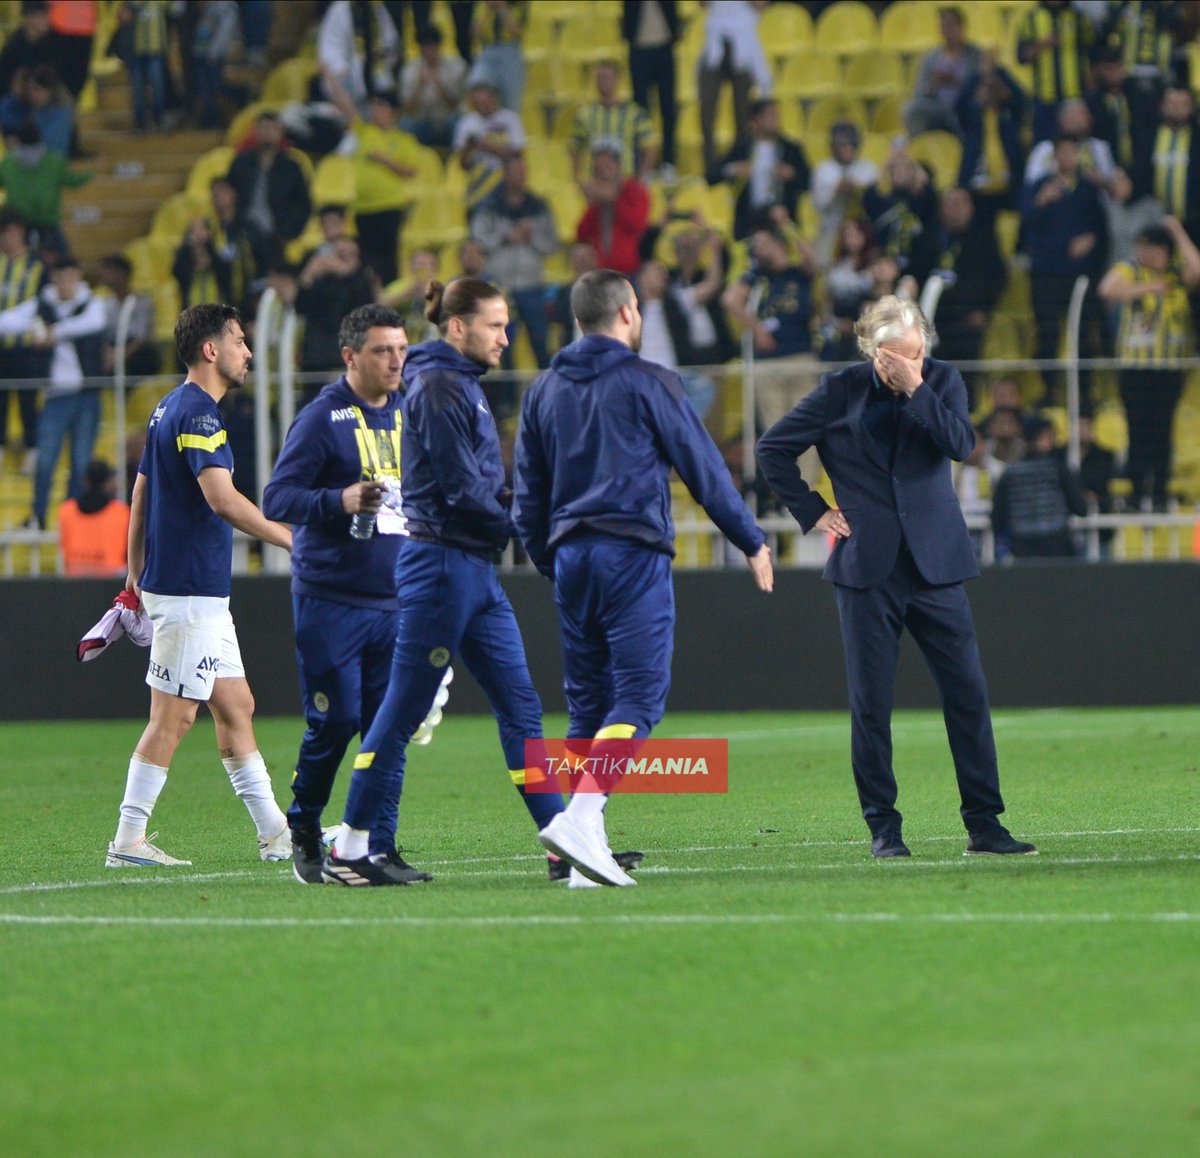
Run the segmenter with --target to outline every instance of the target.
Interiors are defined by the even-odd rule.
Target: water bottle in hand
[[[376,514],[358,513],[352,517],[350,527],[350,534],[352,538],[359,540],[366,540],[372,537],[376,523]]]
[[[350,536],[357,540],[367,540],[373,536],[376,525],[376,512],[369,513],[361,511],[352,516],[350,527]],[[366,481],[374,481],[373,477]]]

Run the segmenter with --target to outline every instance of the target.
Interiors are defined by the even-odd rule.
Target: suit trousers
[[[897,787],[893,769],[891,725],[896,667],[902,630],[907,628],[919,646],[938,688],[961,799],[961,816],[969,833],[998,829],[998,817],[1004,810],[987,691],[971,611],[963,584],[931,585],[921,576],[906,546],[902,546],[892,572],[881,585],[866,590],[835,585],[846,662],[852,717],[852,767],[864,818],[873,835],[900,831],[903,815],[896,809]]]

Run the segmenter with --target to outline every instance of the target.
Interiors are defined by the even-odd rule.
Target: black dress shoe
[[[1035,855],[1039,852],[1033,844],[1016,840],[1006,829],[999,829],[975,833],[970,833],[964,855],[992,854],[1001,855]]]
[[[886,832],[875,836],[872,843],[872,855],[877,858],[910,857],[911,852],[897,832]]]

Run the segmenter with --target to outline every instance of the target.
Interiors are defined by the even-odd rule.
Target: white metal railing
[[[297,315],[269,289],[263,296],[257,318],[254,351],[256,462],[260,502],[277,449],[294,417],[296,388],[303,381],[329,380],[329,375],[296,375]],[[1179,511],[1162,514],[1134,513],[1089,516],[1070,521],[1084,545],[1084,558],[1101,559],[1102,531],[1114,530],[1113,545],[1106,557],[1114,559],[1188,558],[1195,515]],[[1126,363],[1114,358],[1078,359],[1078,334],[1087,282],[1081,277],[1074,288],[1068,319],[1067,357],[1050,361],[1003,359],[956,363],[965,371],[1002,372],[1061,370],[1066,373],[1072,461],[1078,463],[1079,374],[1083,370],[1120,370]],[[740,374],[742,485],[749,501],[755,475],[754,455],[757,383],[760,377],[793,372],[795,368],[755,359],[749,334],[743,336],[743,362],[694,369],[716,377]],[[21,528],[0,528],[0,577],[43,574],[58,570],[43,563],[43,550],[57,547],[57,534]],[[724,544],[715,528],[706,519],[678,521],[681,565],[738,566],[740,558]],[[824,558],[819,536],[803,536],[789,516],[767,516],[758,521],[771,535],[788,537],[789,551],[784,566],[819,566]],[[125,352],[132,301],[118,314],[116,371],[109,387],[114,391],[114,433],[119,456],[127,433]],[[978,535],[983,562],[994,561],[994,545],[987,516],[971,516],[967,524]],[[287,554],[278,548],[263,547],[263,569],[271,573],[287,572]],[[238,535],[235,550],[235,570],[242,574],[250,567],[249,543]],[[1200,357],[1163,360],[1163,369],[1200,370]],[[513,371],[489,375],[489,380],[529,383],[534,373]],[[938,294],[924,300],[935,317]],[[700,550],[697,543],[715,535],[710,549]],[[505,566],[515,567],[513,550],[508,551]],[[25,382],[17,388],[37,389],[42,383]],[[119,487],[125,490],[124,472],[118,469]],[[273,417],[271,403],[275,390],[277,403]],[[1140,530],[1135,540],[1129,528]]]
[[[256,316],[254,350],[255,394],[255,458],[258,504],[261,505],[276,453],[294,416],[295,350],[296,324],[294,308],[284,302],[273,288],[268,287],[262,295]],[[289,567],[288,551],[265,543],[261,547],[264,572],[275,574],[287,573]],[[271,390],[273,383],[279,387],[276,422],[272,423]],[[279,368],[275,375],[271,368],[273,354]],[[246,547],[240,542],[237,546],[239,554]]]

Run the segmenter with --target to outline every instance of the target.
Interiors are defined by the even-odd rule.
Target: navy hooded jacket
[[[350,517],[342,508],[341,491],[370,474],[374,464],[365,460],[356,408],[381,447],[380,465],[386,474],[399,476],[400,396],[392,394],[384,407],[365,406],[343,377],[323,388],[316,398],[299,412],[289,431],[263,496],[263,510],[267,517],[294,525],[292,560],[292,591],[353,605],[389,609],[397,607],[394,571],[401,535],[377,534],[366,540],[355,540],[349,535]]]
[[[642,359],[628,346],[608,336],[588,335],[562,349],[525,395],[514,463],[514,518],[532,560],[544,574],[552,575],[554,547],[579,529],[631,538],[655,549],[674,556],[674,528],[671,513],[670,474],[672,467],[721,531],[743,552],[754,555],[765,540],[736,489],[716,447],[688,401],[678,374]]]
[[[411,537],[489,556],[504,549],[515,530],[508,508],[511,497],[506,484],[497,428],[479,381],[487,368],[466,357],[445,341],[435,340],[410,347],[403,371],[406,391],[403,407],[402,461],[403,465],[403,507]]]

